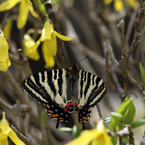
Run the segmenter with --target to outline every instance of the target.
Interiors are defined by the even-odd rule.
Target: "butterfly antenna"
[[[77,62],[77,64],[84,60],[88,58],[90,56],[86,56],[86,57]]]
[[[68,58],[63,54],[65,53],[60,53],[68,60],[70,59]]]

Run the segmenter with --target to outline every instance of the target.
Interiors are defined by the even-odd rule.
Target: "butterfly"
[[[68,121],[70,113],[74,111],[78,113],[78,121],[83,124],[83,130],[84,128],[84,122],[88,122],[88,117],[89,119],[91,111],[90,107],[93,107],[101,101],[106,93],[106,91],[107,87],[105,82],[99,77],[98,76],[83,70],[79,69],[76,63],[75,62],[71,68],[54,69],[54,70],[40,72],[33,74],[26,78],[23,82],[23,86],[27,93],[34,99],[40,103],[45,107],[47,114],[51,115],[51,118],[57,119],[56,129],[57,128],[59,127],[59,123],[60,121],[64,121],[64,122]]]

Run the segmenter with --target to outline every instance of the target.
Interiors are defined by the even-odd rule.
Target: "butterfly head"
[[[78,72],[79,69],[78,68],[77,63],[74,63],[72,67],[68,69],[72,72]]]

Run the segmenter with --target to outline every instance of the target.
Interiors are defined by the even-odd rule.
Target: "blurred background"
[[[34,144],[36,145],[49,144],[57,144],[62,145],[74,139],[72,132],[62,132],[55,128],[56,124],[56,120],[51,120],[51,116],[47,116],[43,108],[40,104],[36,103],[24,90],[22,86],[23,80],[31,74],[34,73],[46,70],[50,70],[58,68],[68,68],[72,66],[74,62],[78,62],[87,56],[90,57],[78,63],[79,68],[99,76],[107,83],[107,93],[100,105],[101,111],[104,119],[110,116],[110,112],[115,112],[124,99],[127,95],[131,96],[136,109],[136,115],[134,120],[145,119],[145,103],[142,92],[143,90],[139,67],[139,63],[140,61],[145,69],[145,26],[144,28],[145,20],[143,17],[139,26],[136,23],[138,16],[138,11],[143,3],[143,1],[140,3],[136,0],[133,5],[129,0],[122,1],[122,8],[120,3],[118,7],[115,0],[110,3],[106,1],[98,0],[61,0],[56,5],[52,4],[46,4],[47,13],[54,26],[54,29],[61,34],[71,37],[76,36],[73,40],[67,42],[57,39],[58,45],[57,50],[57,54],[55,57],[55,65],[50,68],[45,68],[45,63],[41,49],[42,45],[40,43],[38,50],[40,57],[38,61],[28,58],[23,51],[23,46],[22,41],[26,32],[31,31],[31,35],[35,42],[39,39],[40,35],[39,30],[42,30],[43,24],[40,19],[38,19],[29,14],[26,25],[22,29],[18,29],[16,24],[19,10],[19,4],[18,4],[8,11],[0,12],[0,22],[3,29],[7,22],[8,18],[11,18],[11,31],[10,36],[7,40],[9,45],[9,52],[11,64],[7,72],[0,72],[0,110],[5,111],[6,117],[10,124],[14,126]],[[132,48],[133,40],[137,42],[129,58],[129,62],[123,65],[128,71],[127,77],[125,77],[123,73],[113,62],[108,52],[107,42],[110,42],[110,46],[112,47],[114,56],[120,65],[122,61],[124,56],[122,52],[124,45],[126,53]],[[87,129],[94,128],[99,119],[99,115],[95,106],[92,110],[91,116],[88,123],[84,123]],[[145,126],[143,126],[133,130],[135,139],[135,144],[140,144],[142,135],[144,134]],[[72,115],[67,123],[60,123],[60,127],[73,127],[75,123],[73,115]],[[118,25],[121,20],[124,22],[124,44],[122,44],[121,38],[122,35]],[[134,40],[135,34],[140,34],[139,41]],[[65,54],[66,58],[61,53]]]

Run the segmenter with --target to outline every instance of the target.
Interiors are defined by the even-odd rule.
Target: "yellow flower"
[[[34,11],[32,5],[30,5],[30,1],[28,0],[7,0],[5,1],[4,2],[0,4],[0,10],[1,12],[4,11],[8,10],[15,6],[17,3],[21,2],[20,5],[19,9],[19,13],[17,23],[17,27],[20,29],[24,27],[26,23],[28,15],[29,10],[34,17],[38,17],[38,16]]]
[[[24,53],[25,53],[27,57],[32,59],[36,61],[39,60],[40,57],[39,56],[38,50],[36,49],[33,51],[29,51],[29,47],[30,49],[35,43],[35,42],[29,35],[25,34],[23,40],[22,39]]]
[[[8,139],[7,141],[8,136],[16,145],[25,145],[17,136],[15,132],[11,129],[6,119],[5,120],[5,115],[3,112],[3,117],[0,121],[0,145],[8,145]]]
[[[42,49],[43,54],[44,58],[44,59],[46,63],[45,67],[48,68],[46,67],[50,67],[54,66],[54,60],[53,56],[55,56],[57,51],[57,40],[56,36],[61,39],[65,41],[69,41],[73,39],[75,37],[70,38],[66,36],[64,36],[56,32],[53,28],[53,24],[48,22],[48,21],[44,24],[44,28],[43,28],[41,36],[37,42],[30,48],[29,49],[29,50],[27,51],[32,52],[37,49],[38,46],[40,45],[41,41],[43,42]]]
[[[49,49],[47,48],[46,41],[43,41],[42,46],[42,51],[44,59],[46,64],[45,63],[45,68],[52,67],[56,64],[55,63],[54,57],[49,54]]]
[[[66,145],[89,145],[91,142],[91,145],[113,145],[110,138],[106,132],[105,128],[103,124],[103,120],[100,120],[98,123],[96,128],[88,131],[83,131],[80,136],[71,142]]]
[[[3,32],[1,30],[0,32],[0,71],[7,71],[8,67],[12,64],[11,63],[9,59],[8,52],[9,46],[7,42],[5,37],[4,36]]]
[[[114,6],[117,12],[118,11],[119,12],[123,10],[123,4],[122,0],[115,0],[114,2]],[[135,8],[136,8],[137,4],[137,1],[135,0],[125,0],[123,1],[127,1],[130,7]],[[104,4],[108,5],[109,4],[113,1],[111,0],[104,0]]]
[[[11,33],[12,24],[12,20],[10,19],[8,19],[4,27],[3,32],[7,39],[10,37]]]
[[[28,58],[32,59],[36,61],[39,60],[40,57],[37,49],[33,50],[35,51],[31,51],[28,49],[35,45],[35,43],[33,39],[27,34],[25,34],[24,37],[23,42],[22,40],[23,44],[23,48],[24,52]],[[45,68],[52,67],[55,65],[54,57],[49,55],[49,52],[45,43],[45,41],[43,41],[42,47],[42,51],[44,58],[46,65],[45,63]]]

